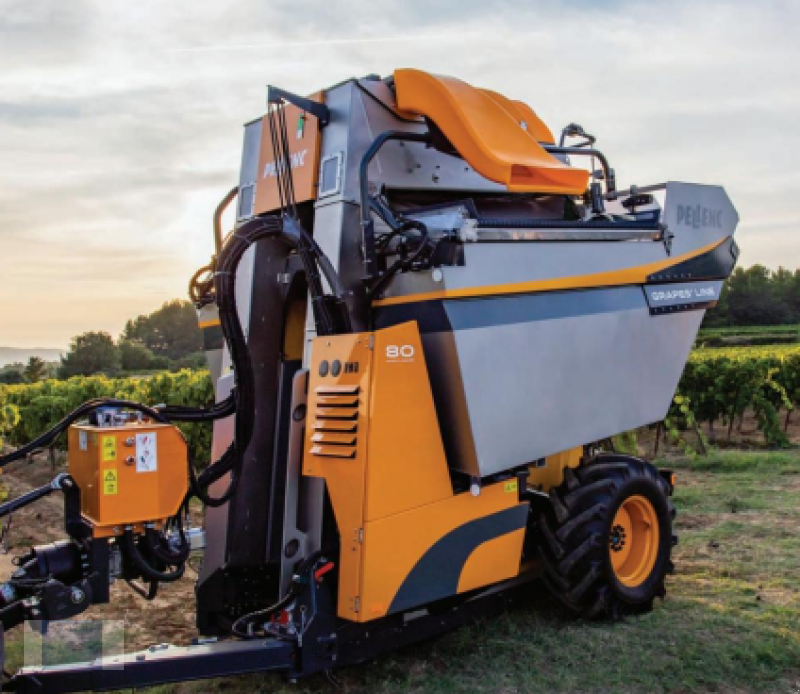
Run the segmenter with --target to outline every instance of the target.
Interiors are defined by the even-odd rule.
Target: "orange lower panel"
[[[516,486],[499,483],[483,489],[478,498],[466,493],[403,513],[366,524],[363,552],[363,571],[361,585],[362,608],[358,621],[375,619],[392,612],[402,611],[468,590],[498,582],[516,576],[519,570],[528,504],[519,504]]]

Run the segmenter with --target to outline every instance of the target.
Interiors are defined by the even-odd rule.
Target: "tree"
[[[102,372],[107,373],[113,373],[121,367],[121,356],[120,351],[109,334],[104,332],[87,332],[72,339],[68,353],[63,359],[58,373],[60,378],[67,378],[78,375],[90,375]]]
[[[12,385],[24,383],[25,380],[23,376],[24,365],[21,363],[13,363],[0,368],[0,383],[6,385]]]
[[[148,348],[140,342],[132,340],[127,340],[123,339],[119,341],[119,348],[121,356],[121,368],[125,371],[142,371],[158,369],[165,369],[169,367],[169,361],[164,357],[158,357]]]
[[[800,271],[793,272],[781,267],[774,272],[761,265],[756,265],[746,268],[737,267],[724,285],[718,305],[707,313],[704,327],[721,326],[772,325],[795,323],[800,322]]]
[[[163,304],[161,308],[148,315],[141,315],[127,322],[120,340],[140,342],[157,356],[166,357],[171,360],[179,359],[203,349],[202,333],[198,326],[195,308],[190,301],[172,300]]]
[[[48,368],[47,363],[42,359],[35,356],[31,356],[23,371],[23,375],[26,381],[30,383],[35,383],[46,377]]]

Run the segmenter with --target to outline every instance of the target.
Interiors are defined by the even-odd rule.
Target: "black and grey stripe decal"
[[[729,236],[713,250],[664,269],[647,277],[648,283],[664,282],[709,280],[718,279],[727,279],[731,274],[739,256],[739,249],[732,236]]]
[[[390,605],[388,612],[393,613],[403,611],[456,594],[461,574],[469,557],[477,547],[485,542],[502,536],[525,527],[529,508],[527,504],[521,504],[510,508],[466,523],[450,532],[430,547],[413,568],[404,581]]]
[[[421,334],[499,326],[639,309],[647,307],[640,285],[609,288],[546,292],[470,299],[440,300],[391,305],[377,308],[375,314],[375,327],[379,329],[409,321],[417,321]]]

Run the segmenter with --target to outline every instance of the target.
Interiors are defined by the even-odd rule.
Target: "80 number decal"
[[[413,345],[386,345],[386,357],[391,360],[402,359],[412,359],[415,354],[415,349]]]

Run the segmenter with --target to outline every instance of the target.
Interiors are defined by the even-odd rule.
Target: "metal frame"
[[[327,582],[312,583],[313,594],[306,596],[306,603],[321,608],[302,635],[302,645],[291,640],[263,639],[248,641],[225,641],[181,647],[162,645],[124,656],[100,658],[93,661],[73,664],[23,668],[6,685],[6,689],[24,694],[62,694],[85,691],[107,691],[260,672],[276,671],[293,680],[335,667],[353,665],[419,641],[440,635],[459,627],[497,614],[520,601],[530,590],[529,583],[541,574],[536,567],[517,577],[472,595],[461,596],[462,602],[390,616],[364,624],[338,620],[327,613],[335,609]]]
[[[554,146],[545,144],[543,147],[548,153],[552,154],[575,155],[595,157],[600,161],[606,183],[607,195],[613,193],[616,189],[615,174],[604,154],[600,151],[596,149],[588,149],[581,147]]]
[[[182,647],[168,646],[154,646],[146,650],[122,656],[99,658],[93,661],[64,665],[29,667],[21,669],[3,688],[23,694],[54,694],[89,691],[105,691],[135,688],[184,681],[221,677],[280,669],[289,669],[294,665],[295,648],[293,644],[283,641],[262,639],[257,641],[231,641]]]
[[[330,111],[327,106],[323,104],[270,85],[268,88],[267,98],[268,104],[280,105],[284,101],[290,103],[307,112],[315,116],[318,120],[321,127],[326,126],[330,121]]]

